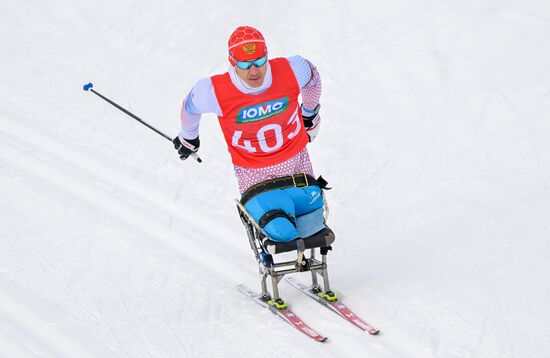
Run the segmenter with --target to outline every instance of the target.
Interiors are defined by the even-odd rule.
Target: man
[[[315,179],[306,147],[316,136],[319,130],[319,101],[321,93],[321,81],[317,69],[308,61],[300,56],[268,59],[268,52],[264,37],[257,29],[247,26],[240,26],[230,36],[228,44],[230,66],[228,72],[202,79],[193,87],[183,102],[181,113],[181,133],[172,141],[182,160],[187,158],[199,149],[200,144],[198,127],[202,113],[216,113],[233,162],[241,194],[241,202],[250,214],[274,241],[287,242],[297,238],[310,236],[326,228],[323,216],[323,198],[320,188],[325,188],[326,182]],[[303,102],[301,107],[297,99],[301,92]]]

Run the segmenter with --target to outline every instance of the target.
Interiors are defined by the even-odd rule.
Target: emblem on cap
[[[256,51],[256,45],[252,43],[253,44],[247,44],[243,45],[243,51],[249,55],[251,55],[255,53]]]

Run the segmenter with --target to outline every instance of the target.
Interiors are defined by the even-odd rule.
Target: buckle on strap
[[[297,173],[292,176],[292,179],[294,187],[305,187],[309,186],[308,178],[306,173]],[[302,179],[301,183],[298,179]]]

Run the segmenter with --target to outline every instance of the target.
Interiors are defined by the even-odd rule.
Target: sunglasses
[[[267,59],[267,54],[266,56],[250,61],[235,61],[237,67],[243,70],[249,70],[252,66],[253,65],[257,67],[261,67],[262,66],[266,63]]]

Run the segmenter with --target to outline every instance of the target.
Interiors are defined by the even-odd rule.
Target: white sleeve
[[[199,133],[199,123],[201,118],[201,114],[206,113],[214,113],[217,115],[221,115],[221,109],[216,97],[211,79],[210,77],[199,80],[193,87],[183,102],[180,116],[181,122],[181,126],[180,137],[187,139],[193,139],[198,137]]]
[[[287,57],[287,59],[294,73],[300,88],[304,88],[311,80],[313,75],[312,66],[309,61],[302,57],[298,55],[295,56]]]
[[[301,89],[303,106],[302,109],[302,114],[309,115],[316,107],[319,103],[322,91],[322,85],[319,73],[316,67],[306,59],[300,56],[293,56],[287,58]]]
[[[198,81],[186,97],[186,109],[189,114],[193,114],[214,113],[221,116],[221,110],[215,94],[213,85],[210,77],[206,77]]]

